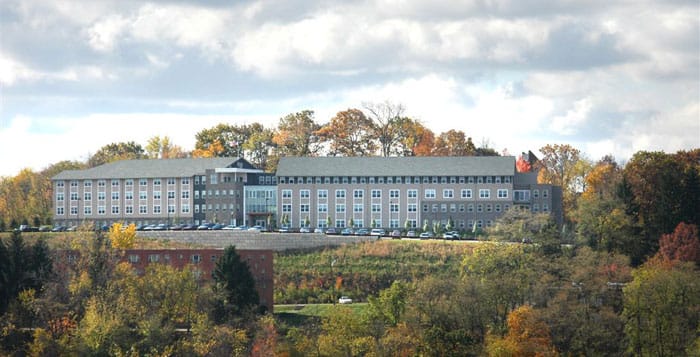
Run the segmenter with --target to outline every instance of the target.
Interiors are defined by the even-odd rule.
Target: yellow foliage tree
[[[122,250],[126,249],[130,249],[134,247],[135,243],[136,231],[136,227],[133,223],[126,226],[120,223],[114,223],[111,227],[109,232],[109,236],[113,248]]]
[[[504,356],[531,357],[540,356],[544,357],[549,356],[557,356],[558,354],[552,345],[549,328],[536,311],[531,306],[523,305],[509,313],[508,318],[508,334],[502,338],[493,335],[487,336],[487,344],[486,348],[488,356]]]

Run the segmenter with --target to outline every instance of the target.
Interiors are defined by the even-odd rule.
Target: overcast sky
[[[594,160],[610,153],[623,162],[638,150],[663,150],[667,152],[700,147],[700,6],[698,1],[650,0],[628,1],[593,0],[339,1],[284,0],[280,1],[178,0],[148,2],[120,0],[80,1],[58,0],[3,0],[0,4],[0,176],[14,175],[26,166],[38,171],[60,160],[85,160],[102,146],[113,142],[134,141],[143,145],[154,135],[167,136],[187,150],[193,149],[196,132],[220,123],[241,124],[256,122],[275,128],[281,116],[305,109],[315,110],[317,123],[326,123],[337,111],[362,107],[363,103],[389,101],[405,105],[407,115],[417,119],[437,134],[450,129],[462,130],[476,142],[513,155],[552,143],[569,143]]]

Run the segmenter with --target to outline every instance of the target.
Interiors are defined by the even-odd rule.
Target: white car
[[[378,236],[380,237],[386,235],[386,233],[384,229],[374,228],[376,229],[372,229],[370,233],[371,236]]]
[[[343,296],[338,299],[339,304],[350,304],[352,303],[352,299],[346,296]]]

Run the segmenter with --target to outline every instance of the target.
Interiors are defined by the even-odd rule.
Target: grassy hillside
[[[462,257],[471,251],[472,245],[458,242],[382,240],[342,246],[338,248],[278,253],[275,258],[275,304],[328,303],[343,295],[350,296],[355,301],[366,301],[367,297],[375,295],[381,290],[389,287],[394,280],[415,281],[429,275],[446,278],[459,276]]]

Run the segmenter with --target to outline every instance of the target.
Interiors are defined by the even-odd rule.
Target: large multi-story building
[[[54,221],[57,225],[74,226],[84,221],[91,221],[103,226],[115,222],[123,222],[140,224],[175,223],[188,223],[197,224],[208,222],[235,224],[244,222],[247,216],[244,203],[244,187],[269,186],[274,185],[275,175],[265,173],[241,158],[192,158],[186,159],[151,160],[126,160],[113,162],[85,170],[66,170],[52,178],[54,193]],[[273,212],[274,197],[270,197],[268,212]]]
[[[475,225],[480,228],[489,226],[506,211],[514,207],[552,214],[557,222],[561,222],[561,192],[558,187],[537,183],[537,173],[516,173],[515,157],[294,157],[281,159],[277,168],[278,194],[278,212],[294,226],[375,227],[389,228],[420,227],[427,223],[431,226],[436,223],[445,226],[450,219],[456,229],[469,229]]]
[[[71,226],[87,219],[104,226],[117,221],[140,224],[211,222],[267,226],[284,223],[294,227],[379,227],[388,229],[438,224],[446,225],[450,219],[458,230],[489,226],[506,211],[514,207],[539,212],[549,212],[559,224],[562,218],[561,189],[555,186],[537,183],[537,173],[516,173],[514,157],[288,157],[280,159],[276,174],[266,173],[240,158],[145,160],[120,161],[85,170],[64,171],[53,178],[54,192],[54,220],[57,225]]]

